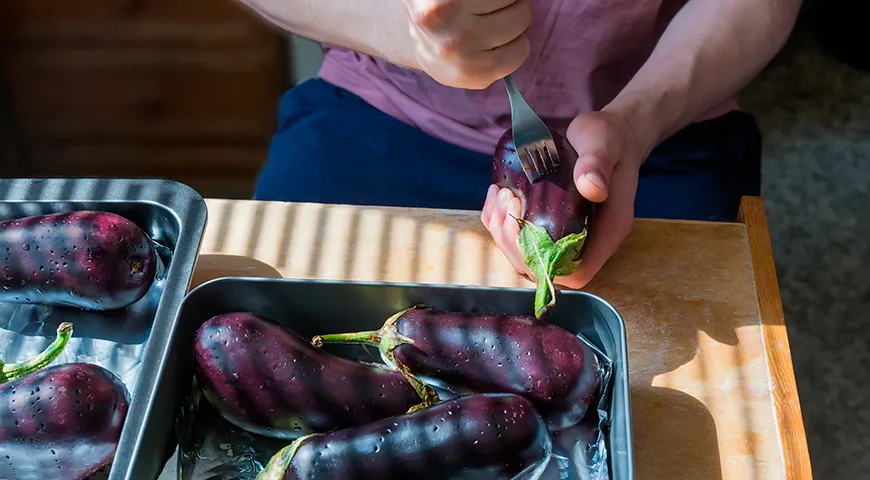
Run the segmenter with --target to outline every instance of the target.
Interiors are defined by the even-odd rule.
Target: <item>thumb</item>
[[[618,160],[618,153],[615,147],[611,130],[607,122],[596,119],[583,119],[579,116],[570,126],[568,132],[568,138],[578,154],[578,158],[573,171],[575,185],[582,196],[593,202],[599,203],[604,201],[608,198],[611,177],[614,167]]]

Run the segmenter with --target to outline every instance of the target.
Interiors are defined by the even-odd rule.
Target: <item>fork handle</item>
[[[527,124],[534,119],[539,119],[537,115],[526,101],[520,92],[518,87],[510,74],[502,78],[508,94],[512,115],[512,120],[515,126],[519,123],[521,125]]]

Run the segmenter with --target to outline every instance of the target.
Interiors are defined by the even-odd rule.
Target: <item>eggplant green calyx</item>
[[[295,440],[289,445],[283,448],[273,455],[263,470],[257,474],[256,480],[279,480],[283,479],[287,469],[289,468],[298,450],[311,438],[322,434],[311,434],[299,438]]]
[[[536,291],[534,308],[536,317],[541,318],[555,306],[556,300],[556,292],[554,281],[556,277],[571,275],[578,267],[580,263],[580,253],[586,239],[586,229],[579,233],[568,235],[554,242],[552,238],[545,228],[522,219],[516,219],[520,227],[518,242],[524,263],[528,266],[535,277],[536,283]]]
[[[44,350],[32,358],[19,363],[5,364],[0,360],[0,384],[18,379],[36,371],[46,366],[55,360],[62,352],[68,343],[72,335],[73,329],[72,323],[65,322],[58,325],[56,339]]]
[[[394,358],[393,350],[402,344],[413,344],[414,340],[403,335],[399,332],[398,323],[402,316],[408,311],[423,307],[417,304],[416,306],[400,311],[389,318],[379,330],[349,333],[329,334],[320,335],[313,337],[311,342],[313,346],[318,347],[331,343],[344,344],[359,344],[373,346],[378,348],[382,357],[387,364],[400,372],[414,389],[422,401],[410,409],[408,413],[436,404],[441,400],[436,391],[413,375],[409,368]]]

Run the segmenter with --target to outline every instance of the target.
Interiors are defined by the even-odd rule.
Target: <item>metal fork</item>
[[[544,176],[558,171],[560,167],[560,161],[554,139],[544,123],[523,98],[511,76],[509,75],[503,78],[509,97],[511,112],[513,137],[520,163],[530,183],[534,183]]]

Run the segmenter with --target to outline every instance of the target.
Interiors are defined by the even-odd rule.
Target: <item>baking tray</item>
[[[144,453],[139,451],[143,442],[156,440],[143,435],[146,417],[159,399],[152,393],[169,341],[169,333],[190,282],[207,220],[207,209],[203,198],[191,188],[177,182],[157,179],[52,179],[0,179],[0,219],[90,209],[112,212],[131,219],[153,239],[160,259],[157,280],[142,300],[125,309],[106,312],[87,312],[80,309],[0,303],[0,351],[4,360],[14,362],[28,357],[44,348],[53,338],[58,324],[66,320],[74,323],[74,335],[64,352],[53,364],[81,361],[100,365],[119,375],[131,394],[131,401],[114,462],[93,477],[118,480],[157,469],[148,465],[167,460],[172,448],[165,452],[156,443]]]
[[[320,333],[376,329],[395,312],[422,303],[439,309],[517,314],[527,314],[534,297],[534,290],[524,289],[291,279],[274,279],[233,277],[210,281],[191,291],[185,299],[170,333],[171,340],[153,394],[159,398],[147,419],[146,429],[152,438],[165,438],[175,431],[182,444],[178,458],[179,478],[183,480],[249,478],[266,463],[270,454],[288,442],[255,436],[234,427],[220,417],[195,388],[192,341],[198,327],[214,315],[238,311],[251,312],[287,326],[308,338]],[[608,388],[602,403],[608,415],[604,431],[609,474],[605,479],[630,480],[634,478],[625,327],[619,313],[603,299],[585,292],[562,291],[558,308],[551,313],[550,320],[588,340],[611,361]],[[572,456],[584,454],[573,450],[549,465],[542,480],[590,480],[598,477],[579,470],[569,471]],[[353,358],[360,358],[360,350],[369,347],[329,345],[330,351]],[[157,458],[156,444],[143,443],[135,454],[150,459]],[[151,478],[152,469],[135,472],[134,478]],[[365,360],[380,361],[376,350],[371,350]],[[133,463],[142,464],[137,457]]]

